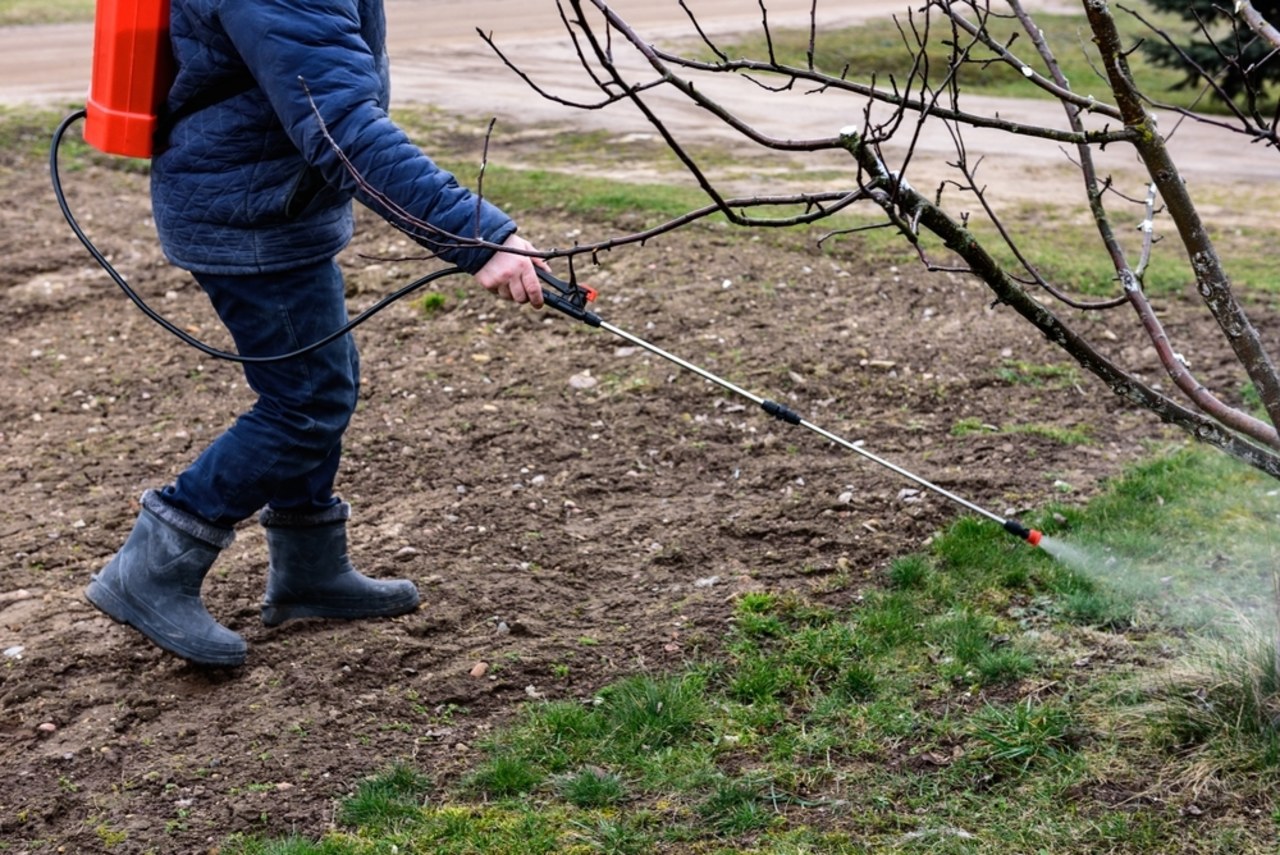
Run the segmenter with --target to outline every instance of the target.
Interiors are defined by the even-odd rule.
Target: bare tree
[[[650,44],[602,0],[566,0],[560,14],[583,69],[600,94],[592,102],[563,98],[529,77],[482,32],[497,54],[543,96],[583,110],[628,104],[644,116],[706,194],[710,205],[649,231],[558,252],[572,255],[644,239],[715,211],[741,227],[776,227],[821,220],[854,204],[877,206],[882,225],[896,230],[930,270],[960,271],[981,278],[1000,302],[1014,310],[1119,395],[1236,458],[1280,479],[1280,373],[1233,289],[1222,258],[1171,155],[1166,131],[1157,125],[1154,99],[1135,86],[1114,12],[1105,0],[1080,0],[1098,56],[1096,71],[1110,97],[1104,100],[1078,92],[1061,72],[1053,49],[1020,1],[929,0],[897,19],[899,35],[914,59],[908,75],[861,80],[817,66],[817,0],[810,11],[806,60],[789,63],[780,58],[764,0],[760,0],[763,56],[734,59],[706,33],[684,0],[679,1],[701,43],[698,51],[675,52]],[[1078,300],[1039,272],[1026,240],[1001,219],[977,177],[979,162],[966,148],[966,134],[977,128],[1006,132],[1012,141],[1039,140],[1058,145],[1078,170],[1081,192],[1114,273],[1114,295],[1108,299]],[[847,190],[733,198],[720,189],[664,117],[659,94],[676,92],[732,131],[764,149],[781,152],[842,153],[852,158]],[[1174,251],[1172,239],[1156,245],[1161,232],[1171,232],[1190,265],[1203,308],[1215,320],[1240,367],[1261,398],[1265,419],[1227,402],[1197,378],[1162,325],[1143,287],[1153,253]],[[849,99],[860,121],[823,138],[796,139],[773,136],[736,113],[700,81],[733,76],[757,84],[763,97],[802,89],[816,97]],[[1025,124],[967,108],[959,73],[968,65],[1006,63],[1062,106],[1063,122],[1057,126]],[[1180,397],[1165,393],[1089,338],[1080,319],[1097,312],[1123,312],[1149,339]],[[1210,119],[1182,110],[1186,120],[1210,121],[1267,149],[1277,146],[1277,117],[1261,113],[1261,93],[1251,91],[1227,118]],[[916,146],[926,122],[944,123],[953,145],[948,177],[925,194],[908,180],[923,157]],[[1102,147],[1129,146],[1146,172],[1141,192],[1125,194],[1096,165]],[[1262,39],[1276,43],[1276,30],[1245,1],[1234,11]],[[1140,220],[1136,245],[1126,248],[1114,222]],[[986,217],[1002,247],[974,235],[972,216]],[[1019,42],[995,37],[995,22],[1015,25],[1025,37]],[[636,80],[621,59],[624,53],[643,58],[643,78]],[[761,214],[761,208],[789,204],[793,214]],[[929,250],[928,234],[940,239],[947,251]],[[1016,53],[1013,44],[1026,45],[1033,62]],[[929,48],[944,44],[945,64]],[[1206,86],[1213,86],[1214,71],[1203,70]],[[1223,46],[1223,63],[1238,55]]]

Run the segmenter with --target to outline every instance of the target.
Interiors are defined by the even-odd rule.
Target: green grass
[[[425,293],[422,297],[416,299],[414,303],[424,316],[431,317],[447,311],[448,303],[448,297],[443,293],[436,291]]]
[[[873,75],[883,88],[891,89],[890,80],[905,88],[911,80],[915,44],[904,14],[900,16],[901,29],[891,18],[876,19],[848,28],[820,31],[815,44],[814,65],[819,71],[857,81],[870,81]],[[1105,80],[1099,78],[1100,61],[1084,14],[1033,14],[1073,91],[1109,103],[1113,100]],[[985,47],[975,45],[957,75],[963,93],[1003,97],[1050,97],[1004,61],[992,61],[996,55]],[[1162,102],[1187,107],[1194,105],[1196,92],[1175,89],[1183,74],[1148,62],[1140,50],[1128,54],[1129,67],[1140,90]],[[1016,35],[1010,50],[1026,65],[1048,77],[1047,68],[1015,20],[992,17],[988,27],[997,41],[1006,44]],[[929,82],[935,87],[943,85],[950,68],[952,35],[941,16],[934,16],[928,55]],[[773,51],[781,64],[805,67],[809,38],[807,30],[775,30],[772,34]],[[768,52],[763,35],[754,34],[720,48],[730,57],[768,58]],[[1130,45],[1153,35],[1131,15],[1115,10],[1117,24],[1123,36]],[[1151,15],[1147,6],[1137,1],[1132,6],[1176,33],[1186,28],[1169,16]],[[963,33],[959,44],[968,45],[972,39]],[[1211,109],[1213,105],[1199,104],[1198,109]],[[918,93],[919,76],[914,81]]]
[[[47,158],[53,132],[59,122],[76,108],[69,105],[65,110],[56,112],[25,107],[8,107],[0,105],[0,149],[5,161],[42,161]],[[82,139],[79,131],[73,128],[63,138],[63,160],[73,164],[94,152]]]
[[[975,418],[966,418],[958,421],[952,426],[950,433],[954,436],[965,436],[977,433],[1021,434],[1041,437],[1062,445],[1074,446],[1091,444],[1093,440],[1090,425],[1083,425],[1073,428],[1037,423],[1013,424],[998,426],[985,423]]]
[[[1077,364],[1068,362],[1045,364],[1032,363],[1021,360],[1006,359],[996,371],[996,377],[1002,381],[1011,385],[1022,385],[1038,388],[1069,388],[1080,381],[1080,370]]]
[[[458,785],[437,790],[402,766],[362,786],[337,814],[344,828],[310,844],[233,838],[226,852],[769,852],[1272,852],[1280,814],[1274,794],[1280,782],[1280,684],[1270,626],[1262,629],[1280,544],[1273,531],[1280,505],[1272,482],[1200,448],[1163,453],[1117,480],[1105,495],[1086,506],[1046,508],[1032,519],[1060,560],[1016,541],[985,519],[961,519],[922,553],[897,559],[857,598],[841,605],[816,603],[797,593],[760,591],[742,595],[732,607],[732,627],[719,654],[672,673],[634,675],[602,688],[594,699],[531,703],[481,747],[482,758]],[[1221,807],[1211,823],[1193,820],[1207,791]]]
[[[386,773],[360,783],[355,793],[343,803],[339,812],[339,818],[344,824],[361,826],[372,829],[390,829],[416,818],[431,788],[430,780],[408,766],[397,765]]]
[[[94,19],[95,0],[0,0],[0,26],[87,21]]]
[[[632,230],[639,230],[708,204],[708,200],[697,189],[660,184],[638,184],[544,169],[510,169],[491,165],[485,172],[485,195],[501,207],[516,212],[527,210],[533,206],[555,209],[577,217],[603,216],[610,221],[625,219]],[[465,179],[469,167],[445,161],[445,166]],[[722,217],[711,217],[708,222],[724,221]]]

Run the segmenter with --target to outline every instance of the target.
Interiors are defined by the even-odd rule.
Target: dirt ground
[[[262,530],[246,522],[205,586],[210,610],[251,645],[244,668],[208,671],[184,665],[99,614],[82,599],[83,586],[125,539],[144,489],[163,485],[252,401],[236,367],[201,356],[163,333],[122,297],[73,240],[57,213],[38,159],[7,151],[0,156],[7,197],[0,214],[0,490],[0,849],[11,852],[194,852],[210,850],[232,832],[317,836],[333,823],[335,803],[365,775],[406,759],[448,782],[470,763],[484,734],[532,697],[589,699],[600,686],[631,672],[669,668],[716,648],[736,596],[749,589],[796,590],[828,603],[851,603],[896,555],[920,548],[958,509],[809,433],[790,427],[617,339],[549,312],[516,311],[460,280],[443,282],[444,310],[427,316],[407,302],[390,308],[359,331],[365,382],[341,477],[342,496],[353,504],[352,555],[367,574],[414,579],[425,604],[406,618],[351,624],[311,621],[265,629],[257,618],[266,560]],[[1057,365],[1063,359],[974,280],[869,261],[854,238],[819,250],[812,240],[737,236],[699,226],[639,248],[614,252],[589,271],[603,317],[767,397],[778,397],[815,422],[1002,514],[1084,498],[1168,432],[1093,381],[1023,384],[997,374],[1008,361]],[[68,176],[77,212],[147,300],[197,335],[225,344],[198,287],[163,261],[150,226],[144,176],[95,166]],[[355,310],[430,267],[382,260],[408,251],[396,234],[367,215],[345,260]],[[1193,305],[1175,297],[1161,306],[1168,330],[1195,348],[1199,376],[1232,395],[1238,383]],[[607,233],[628,223],[579,223],[539,209],[525,231],[541,245],[564,244],[583,228]],[[1156,369],[1122,314],[1101,338]],[[1040,433],[951,433],[961,419],[1001,428],[1040,425]],[[1054,428],[1089,431],[1091,443],[1071,447],[1044,435]]]

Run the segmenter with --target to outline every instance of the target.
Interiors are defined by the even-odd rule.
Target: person
[[[390,118],[385,15],[381,0],[172,0],[170,35],[177,67],[151,171],[152,210],[167,260],[193,274],[244,356],[283,354],[319,340],[347,322],[343,278],[335,258],[353,236],[353,199],[401,226],[432,253],[472,274],[480,286],[506,300],[541,307],[542,294],[535,268],[547,266],[508,215],[464,187],[423,153]],[[269,627],[298,618],[356,619],[400,615],[416,609],[420,596],[411,581],[371,579],[354,568],[346,551],[350,507],[334,492],[344,432],[357,404],[360,360],[351,334],[303,356],[282,361],[243,364],[257,401],[168,485],[143,492],[138,518],[122,547],[90,581],[84,593],[92,604],[173,654],[202,666],[236,666],[246,661],[246,641],[213,618],[201,599],[202,582],[220,552],[233,541],[235,525],[257,514],[267,536],[268,568],[261,618]]]

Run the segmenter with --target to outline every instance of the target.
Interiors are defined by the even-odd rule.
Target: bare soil
[[[212,850],[231,832],[317,836],[334,822],[335,803],[365,775],[405,759],[447,784],[472,762],[483,736],[531,698],[586,698],[624,674],[673,668],[714,650],[727,629],[734,598],[749,589],[794,590],[827,603],[848,603],[877,583],[891,558],[921,548],[959,509],[616,338],[548,312],[517,311],[460,280],[443,282],[444,310],[429,314],[402,301],[359,330],[365,381],[341,476],[342,495],[353,504],[352,555],[367,574],[414,579],[425,604],[406,618],[347,624],[310,620],[267,630],[257,618],[266,560],[261,529],[246,522],[205,585],[210,610],[251,644],[244,668],[208,671],[187,666],[102,616],[82,599],[83,586],[125,539],[144,489],[164,485],[252,400],[236,366],[202,357],[163,332],[123,298],[73,239],[57,214],[38,158],[8,151],[0,155],[7,202],[0,212],[0,491],[0,838],[11,852],[191,852]],[[608,320],[766,396],[1001,515],[1086,497],[1168,432],[1090,379],[1017,384],[996,373],[1011,359],[1042,366],[1064,360],[975,280],[867,258],[856,238],[817,249],[814,235],[752,237],[704,225],[613,255],[585,273],[603,293],[597,310]],[[150,226],[145,176],[96,163],[67,177],[77,213],[150,304],[204,339],[226,343],[198,287],[163,261]],[[400,236],[366,215],[345,261],[355,311],[431,266],[381,260],[408,251]],[[1239,382],[1191,302],[1171,297],[1161,308],[1167,328],[1196,351],[1199,376],[1229,395]],[[582,228],[603,235],[635,224],[574,222],[546,208],[515,212],[540,245],[563,244]],[[1101,339],[1150,361],[1130,328],[1117,326]],[[998,428],[1038,425],[1040,433],[951,432],[963,419]],[[1056,429],[1089,432],[1090,443],[1070,446],[1048,436]]]

